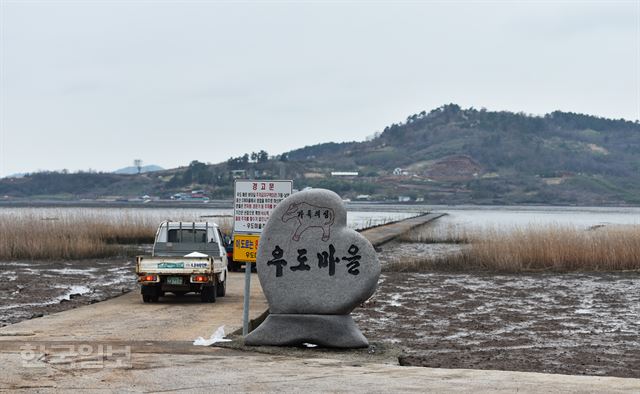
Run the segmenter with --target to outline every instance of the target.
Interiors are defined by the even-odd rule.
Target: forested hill
[[[290,159],[322,163],[338,170],[358,170],[367,178],[377,174],[376,184],[394,183],[396,192],[410,196],[446,202],[595,204],[640,204],[640,123],[557,111],[541,117],[518,113],[467,109],[451,104],[430,111],[409,116],[405,122],[388,126],[372,140],[360,143],[324,144],[300,149],[289,153]],[[392,175],[395,168],[403,169],[400,175]]]
[[[18,197],[47,195],[102,197],[141,193],[165,197],[172,193],[193,189],[204,189],[214,198],[231,198],[234,175],[267,179],[292,178],[299,189],[307,186],[329,188],[350,199],[396,200],[401,197],[431,203],[623,205],[640,205],[640,123],[557,111],[543,116],[461,108],[453,103],[433,110],[409,116],[404,122],[391,125],[365,142],[329,143],[301,148],[273,158],[265,152],[230,159],[226,162],[214,165],[193,162],[187,167],[147,174],[133,175],[98,174],[33,174],[21,179],[4,179],[0,181],[0,196]],[[336,171],[359,172],[357,177],[337,177],[330,174]]]

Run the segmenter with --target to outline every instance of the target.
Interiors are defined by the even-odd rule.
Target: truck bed
[[[184,256],[191,252],[195,251],[206,254],[210,256],[216,256],[220,255],[221,251],[219,244],[216,242],[203,243],[183,242],[180,243],[176,242],[156,242],[154,246],[154,254],[162,256]]]
[[[164,257],[156,256],[152,257],[146,256],[141,256],[137,257],[136,272],[139,273],[176,274],[198,274],[219,273],[224,270],[224,263],[221,258],[205,257],[174,257],[168,256]]]

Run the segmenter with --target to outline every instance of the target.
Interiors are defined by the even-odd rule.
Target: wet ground
[[[129,258],[115,258],[78,261],[38,261],[0,262],[0,327],[20,321],[53,313],[104,300],[134,289],[137,285],[134,273],[135,262]]]
[[[469,247],[468,245],[462,244],[439,243],[399,242],[389,242],[378,249],[378,257],[383,271],[388,267],[398,263],[417,260],[437,259],[446,255],[460,252]]]
[[[369,340],[396,343],[403,347],[406,353],[400,360],[402,365],[451,368],[464,368],[614,376],[640,378],[640,273],[506,275],[430,273],[383,273],[378,291],[363,307],[354,311],[354,317]]]

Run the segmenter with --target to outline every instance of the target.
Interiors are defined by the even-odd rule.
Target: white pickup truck
[[[191,292],[199,293],[203,302],[215,302],[216,298],[225,296],[226,290],[227,267],[228,263],[225,247],[225,239],[216,224],[207,222],[176,222],[166,221],[161,223],[156,233],[152,256],[138,256],[136,260],[136,272],[141,288],[141,293],[144,302],[157,302],[167,291],[179,296]]]

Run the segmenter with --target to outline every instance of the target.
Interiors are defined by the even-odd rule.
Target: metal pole
[[[248,335],[249,331],[249,304],[250,294],[251,272],[251,262],[245,262],[245,281],[244,294],[243,317],[243,336]]]

